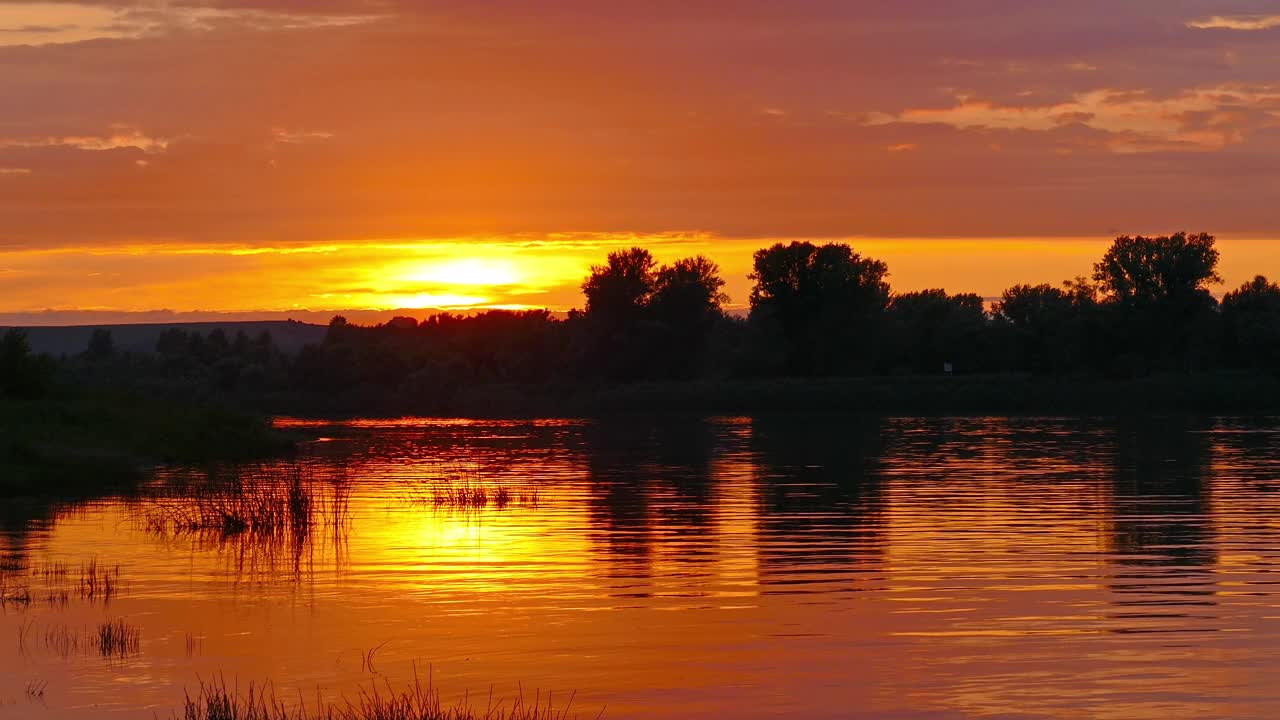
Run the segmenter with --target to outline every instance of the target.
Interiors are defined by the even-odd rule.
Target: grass
[[[33,601],[33,597],[28,587],[24,585],[9,585],[6,576],[0,576],[0,611],[9,607],[17,607],[24,608],[30,605]]]
[[[0,609],[10,605],[25,607],[40,599],[52,608],[65,607],[73,595],[92,604],[110,602],[121,590],[119,565],[109,566],[100,565],[95,557],[80,566],[78,579],[73,585],[68,567],[65,562],[59,561],[31,564],[8,564],[0,570]]]
[[[73,630],[66,625],[61,624],[47,627],[41,638],[45,648],[62,658],[66,659],[73,655],[88,651],[91,645],[90,638],[85,629]]]
[[[112,622],[102,623],[97,627],[96,636],[96,647],[100,656],[106,658],[125,658],[138,653],[140,649],[140,631],[137,627],[129,625],[123,618]]]
[[[190,658],[203,653],[203,636],[197,636],[188,631],[185,635],[185,656]]]
[[[309,707],[301,701],[295,704],[279,701],[270,685],[251,685],[244,691],[226,685],[225,681],[203,683],[195,695],[188,694],[181,713],[172,717],[184,720],[569,720],[574,697],[570,696],[563,706],[558,708],[551,695],[536,694],[532,701],[526,701],[521,690],[509,703],[489,695],[483,707],[475,706],[467,696],[454,705],[443,702],[438,690],[429,682],[424,685],[416,676],[414,682],[405,689],[396,691],[388,685],[380,690],[377,686],[361,691],[356,699],[333,702],[318,700]],[[602,712],[588,717],[600,718]]]
[[[335,559],[343,552],[350,527],[349,488],[343,481],[325,482],[315,480],[305,466],[291,464],[243,467],[177,476],[149,489],[140,500],[135,518],[142,530],[165,538],[189,537],[207,546],[215,546],[237,564],[236,573],[265,571],[268,577],[278,577],[288,561],[292,571],[288,576],[297,580],[315,558],[314,552],[321,543],[331,544]]]
[[[345,492],[335,486],[332,495],[321,499],[319,486],[300,465],[286,466],[266,466],[242,471],[225,478],[213,474],[192,482],[182,482],[164,488],[161,494],[152,497],[143,514],[144,527],[160,534],[211,533],[225,537],[247,534],[263,537],[305,536],[317,525],[340,524],[346,522],[347,504]]]
[[[91,632],[86,628],[73,628],[65,624],[55,624],[45,627],[43,632],[36,632],[36,622],[28,618],[18,626],[18,650],[20,655],[25,656],[38,646],[64,660],[76,655],[97,653],[100,657],[123,659],[137,654],[140,650],[140,630],[122,619],[101,623]]]
[[[24,692],[26,699],[30,702],[43,702],[47,686],[47,681],[32,680],[28,682],[25,687]]]
[[[98,600],[108,602],[117,594],[119,587],[119,566],[101,567],[97,564],[97,559],[93,558],[86,564],[81,566],[78,588],[79,597],[92,602]]]
[[[462,511],[478,511],[490,508],[501,510],[513,507],[538,508],[540,500],[540,493],[537,487],[530,485],[510,485],[499,483],[486,483],[475,476],[457,472],[445,477],[432,477],[402,481],[401,488],[404,499],[410,503],[439,510]]]

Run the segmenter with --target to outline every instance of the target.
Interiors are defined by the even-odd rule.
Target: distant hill
[[[66,326],[25,326],[33,352],[56,356],[77,354],[84,351],[94,330],[105,329],[111,332],[115,347],[119,351],[146,353],[154,352],[159,335],[166,330],[174,328],[206,335],[216,329],[221,329],[232,339],[237,332],[243,332],[251,338],[268,331],[279,349],[288,354],[294,354],[305,345],[322,341],[326,332],[326,326],[288,320],[280,321],[162,323],[152,324],[109,324]]]

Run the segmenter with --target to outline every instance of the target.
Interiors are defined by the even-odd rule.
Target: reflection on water
[[[164,716],[200,678],[274,679],[280,692],[339,696],[371,681],[407,682],[417,661],[448,693],[512,694],[517,684],[568,693],[587,718],[607,704],[606,717],[1273,717],[1280,713],[1279,612],[1273,571],[1280,556],[1277,425],[1233,420],[847,419],[790,417],[517,422],[373,421],[326,425],[301,459],[275,466],[164,472],[133,498],[7,505],[0,514],[0,717]],[[89,565],[118,570],[109,599],[74,590]],[[119,652],[98,652],[103,627],[127,639]]]

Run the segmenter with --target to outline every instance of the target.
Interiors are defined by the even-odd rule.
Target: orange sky
[[[744,307],[749,296],[751,253],[770,242],[762,239],[730,239],[692,234],[659,236],[604,235],[560,236],[551,238],[481,239],[315,244],[282,247],[155,245],[2,252],[6,286],[28,303],[0,311],[0,320],[58,323],[104,322],[159,308],[227,313],[232,317],[290,317],[322,323],[330,312],[358,309],[413,309],[493,307],[548,307],[559,311],[581,306],[580,281],[592,263],[599,263],[609,250],[638,244],[651,248],[660,262],[695,254],[708,254],[721,265],[732,307]],[[989,298],[1017,282],[1056,282],[1087,273],[1109,244],[1109,239],[1048,238],[1033,240],[951,238],[922,240],[846,238],[857,251],[887,261],[895,290],[944,287],[953,292],[975,292]],[[1223,290],[1238,285],[1259,271],[1280,274],[1280,243],[1258,238],[1221,238]],[[98,311],[102,316],[87,316],[79,310]]]
[[[0,2],[0,321],[59,321],[43,311],[218,311],[236,313],[471,305],[575,306],[580,277],[612,247],[642,243],[663,260],[701,251],[722,264],[734,304],[745,303],[750,252],[777,239],[839,239],[889,263],[895,289],[937,287],[992,296],[1016,281],[1053,282],[1085,273],[1115,234],[1208,231],[1220,236],[1228,286],[1258,273],[1279,276],[1280,200],[1280,14],[1264,0],[1083,0],[1079,2],[906,0],[892,2],[664,0],[638,5],[552,0],[532,12],[523,1],[365,0],[95,0],[35,3]]]

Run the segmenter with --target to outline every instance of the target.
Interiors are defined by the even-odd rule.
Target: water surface
[[[10,586],[29,586],[33,603],[5,603],[0,618],[0,718],[165,717],[201,679],[272,680],[281,695],[347,696],[373,681],[402,685],[417,672],[451,694],[510,696],[519,684],[573,700],[582,717],[631,718],[1268,717],[1280,717],[1280,606],[1274,569],[1280,557],[1280,423],[1238,420],[848,419],[791,417],[512,422],[413,420],[322,425],[297,464],[317,491],[317,525],[305,536],[262,541],[245,534],[171,533],[147,526],[155,498],[113,499],[58,509],[13,506],[0,513],[0,545]],[[415,492],[444,477],[490,489],[537,490],[537,500],[475,510],[437,507]],[[119,618],[139,630],[138,650],[108,657],[69,642]],[[76,578],[89,560],[120,572],[110,599],[80,597]],[[159,474],[157,488],[191,475],[177,469]],[[294,473],[292,466],[245,473]]]

